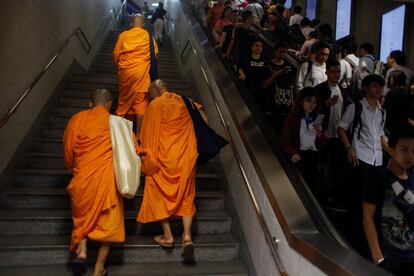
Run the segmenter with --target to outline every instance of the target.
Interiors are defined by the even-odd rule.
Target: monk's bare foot
[[[79,242],[78,246],[76,250],[77,258],[83,260],[87,260],[87,254],[86,239],[85,239],[80,242]]]
[[[94,274],[93,272],[93,276],[103,276],[107,275],[107,272],[105,268],[100,268],[102,269],[95,269]]]
[[[173,237],[168,238],[163,235],[158,235],[154,237],[154,241],[160,245],[162,247],[170,248],[174,246],[174,241]]]

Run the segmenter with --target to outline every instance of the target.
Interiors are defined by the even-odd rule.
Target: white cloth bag
[[[140,158],[136,153],[135,145],[133,139],[132,122],[119,116],[110,115],[109,125],[110,123],[110,131],[113,155],[113,160],[116,182],[118,191],[124,198],[130,199],[135,196],[140,184],[140,180],[141,162]]]

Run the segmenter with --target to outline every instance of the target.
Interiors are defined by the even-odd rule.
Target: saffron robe
[[[73,229],[70,249],[75,251],[79,241],[86,237],[92,240],[103,242],[121,242],[125,240],[123,201],[117,191],[113,165],[112,148],[109,127],[109,112],[103,107],[98,106],[90,110],[83,111],[76,114],[71,118],[65,130],[63,139],[64,147],[64,160],[67,168],[73,172],[73,176],[67,188],[71,200],[73,223]]]
[[[142,223],[152,222],[174,217],[190,216],[194,216],[196,209],[194,204],[195,194],[195,180],[197,152],[197,143],[192,120],[185,104],[180,96],[176,94],[165,91],[162,95],[151,101],[144,117],[140,135],[142,144],[142,150],[149,153],[142,158],[143,166],[143,172],[147,174],[145,178],[145,184],[143,200],[140,209],[137,220]]]
[[[144,108],[134,107],[137,104],[135,100],[138,93],[148,93],[148,89],[151,83],[149,71],[150,71],[150,39],[148,31],[139,27],[134,27],[129,30],[122,32],[119,36],[113,52],[113,60],[118,70],[119,96],[117,110],[117,114],[121,116],[137,114],[135,113],[142,111],[142,115],[145,110],[148,99],[144,105]],[[154,46],[155,52],[158,56],[158,48],[154,39]]]

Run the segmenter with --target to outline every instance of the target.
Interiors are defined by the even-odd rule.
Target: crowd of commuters
[[[414,74],[408,67],[404,53],[397,49],[390,53],[385,64],[375,58],[376,53],[372,44],[364,42],[358,46],[352,38],[337,44],[330,25],[303,17],[301,6],[295,6],[290,11],[284,7],[285,1],[279,0],[264,2],[253,0],[247,3],[240,1],[219,1],[209,9],[204,21],[205,27],[214,32],[214,43],[219,54],[235,69],[234,73],[245,86],[252,99],[271,122],[281,138],[281,145],[288,158],[297,165],[303,177],[315,195],[326,209],[346,216],[354,239],[361,241],[355,247],[368,258],[397,275],[414,275],[414,175],[412,171],[414,163]],[[276,44],[272,49],[260,39],[256,28],[261,28],[261,34],[266,33],[274,37]],[[285,59],[289,51],[301,64],[296,70]]]

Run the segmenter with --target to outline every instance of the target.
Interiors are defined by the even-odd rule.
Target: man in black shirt
[[[227,50],[227,57],[229,57],[232,52],[234,62],[239,68],[244,59],[248,59],[251,53],[250,48],[254,41],[255,37],[254,31],[250,29],[250,28],[253,23],[254,17],[251,11],[247,10],[244,10],[241,15],[242,19],[242,23],[234,29],[231,41],[229,46]]]
[[[224,53],[224,57],[227,58],[226,54],[232,38],[234,29],[235,29],[239,17],[239,13],[238,10],[232,10],[231,16],[230,19],[232,23],[232,24],[224,26],[222,32],[219,45],[215,48],[217,48],[221,49],[222,53]]]
[[[392,133],[389,139],[389,144],[391,159],[387,167],[372,176],[372,180],[364,183],[363,190],[363,222],[365,234],[370,250],[373,263],[380,264],[384,268],[396,275],[414,275],[414,175],[412,171],[414,164],[414,134],[413,129],[408,127],[400,131]]]
[[[389,75],[387,82],[387,87],[391,89],[386,95],[384,105],[384,107],[387,113],[385,124],[386,130],[391,133],[407,126],[408,124],[408,117],[410,97],[409,93],[405,91],[406,76],[403,71],[397,70],[393,70]]]

